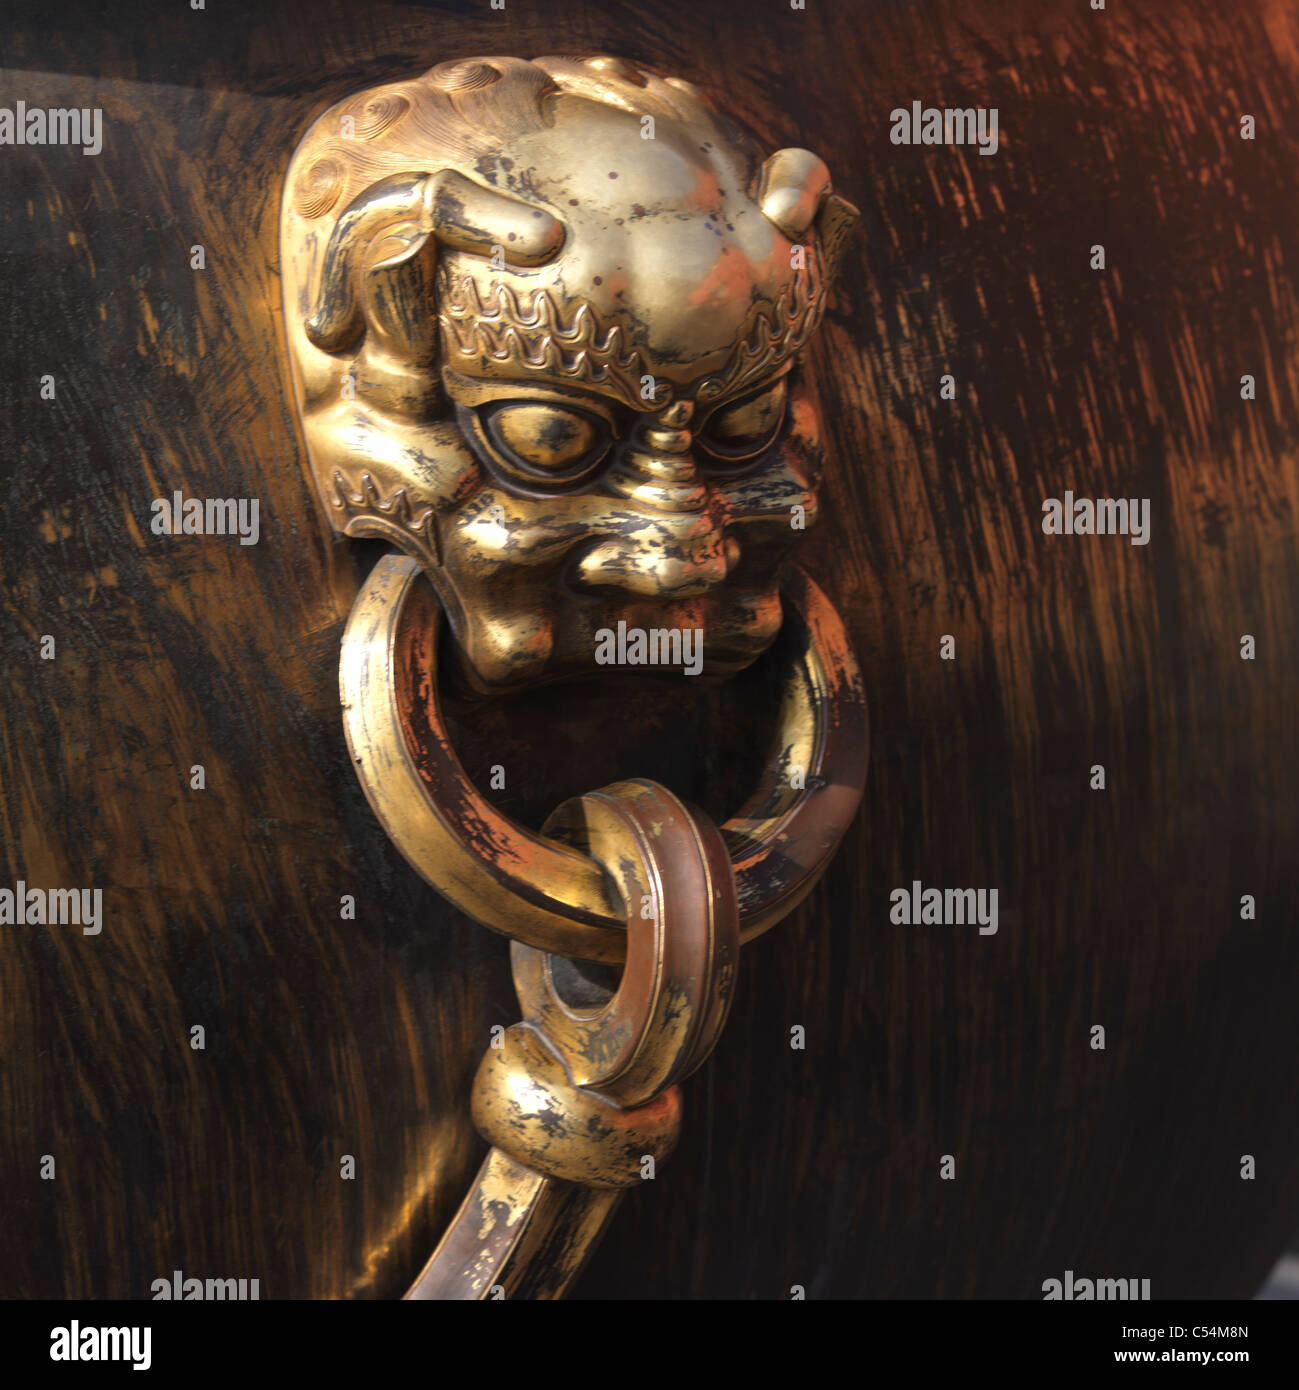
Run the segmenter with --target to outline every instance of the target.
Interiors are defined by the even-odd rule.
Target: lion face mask
[[[779,564],[815,517],[820,455],[815,403],[794,359],[820,320],[836,258],[857,213],[833,193],[825,164],[805,149],[763,154],[686,81],[659,77],[618,59],[465,59],[346,99],[319,117],[293,156],[281,224],[286,322],[298,405],[317,489],[339,533],[388,539],[420,562],[435,585],[453,632],[460,675],[481,694],[594,672],[602,632],[670,629],[702,633],[702,672],[722,676],[746,667],[769,645],[780,625]]]

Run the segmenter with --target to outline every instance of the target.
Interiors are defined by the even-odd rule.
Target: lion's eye
[[[593,468],[607,450],[611,434],[604,421],[581,410],[537,402],[507,403],[492,406],[485,414],[484,424],[488,437],[505,462],[513,466],[526,480],[556,483],[571,482]]]
[[[712,413],[700,438],[707,449],[722,460],[739,461],[751,459],[766,450],[773,441],[784,419],[787,396],[786,380],[782,379],[776,383],[740,400],[726,404]]]

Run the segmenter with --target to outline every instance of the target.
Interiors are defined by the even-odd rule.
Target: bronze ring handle
[[[517,941],[511,947],[514,983],[524,1021],[539,1029],[560,1057],[573,1084],[598,1091],[626,1107],[641,1104],[690,1073],[709,1055],[721,1032],[730,1006],[739,951],[737,897],[724,842],[711,821],[650,780],[632,779],[563,803],[543,827],[606,868],[625,906],[626,961],[617,989],[602,1007],[582,1008],[563,999],[553,974],[559,958]]]
[[[415,870],[458,908],[491,929],[546,952],[616,965],[626,957],[627,935],[622,906],[599,864],[572,848],[522,827],[494,808],[467,777],[453,748],[440,710],[437,674],[438,635],[443,618],[435,592],[414,560],[396,555],[380,559],[357,595],[342,641],[340,688],[348,744],[365,792],[381,824]],[[841,621],[825,595],[806,574],[791,566],[782,585],[786,627],[791,629],[794,658],[785,674],[779,717],[766,768],[754,793],[721,828],[736,879],[741,941],[752,940],[784,917],[816,884],[856,811],[864,788],[868,751],[867,712],[860,674]]]
[[[461,676],[482,694],[596,671],[594,618],[638,613],[712,632],[711,670],[721,674],[756,656],[776,626],[770,584],[815,514],[822,455],[815,397],[793,365],[821,318],[856,210],[833,190],[827,165],[805,148],[765,150],[737,129],[694,87],[609,56],[524,60],[496,57],[455,62],[346,99],[319,118],[295,155],[282,212],[284,302],[296,400],[318,491],[338,534],[383,538],[406,552],[380,561],[361,587],[343,636],[340,679],[346,734],[357,773],[378,819],[414,870],[458,909],[510,939],[523,1021],[493,1036],[472,1092],[475,1125],[493,1147],[474,1187],[410,1297],[555,1297],[570,1284],[620,1198],[671,1152],[681,1121],[677,1083],[709,1055],[729,1008],[739,944],[771,928],[813,889],[863,797],[869,739],[863,685],[839,615],[799,569],[785,571],[778,637],[766,660],[778,678],[774,734],[756,788],[722,827],[651,781],[623,781],[565,802],[536,834],[503,815],[465,776],[439,702],[438,640],[451,613]],[[583,157],[616,125],[629,179]],[[535,151],[540,182],[487,178],[482,157],[532,169]],[[636,189],[662,185],[659,217],[641,218]],[[612,992],[583,961],[624,967]]]
[[[662,1162],[675,1146],[682,1119],[678,1082],[704,1062],[724,1025],[734,987],[739,943],[735,885],[718,827],[659,785],[636,778],[566,801],[545,825],[586,851],[611,874],[624,905],[629,950],[620,985],[603,1006],[584,1007],[561,998],[552,974],[555,958],[515,941],[510,949],[523,1020],[487,1051],[474,1081],[472,1105],[476,1128],[492,1147],[458,1213],[405,1297],[412,1300],[505,1297],[557,1298],[569,1286],[627,1189],[641,1183],[646,1161]]]

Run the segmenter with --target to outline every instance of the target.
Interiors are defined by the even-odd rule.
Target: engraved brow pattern
[[[496,282],[483,300],[472,277],[462,276],[455,284],[443,283],[439,306],[448,357],[466,366],[485,357],[508,371],[609,388],[634,410],[645,411],[649,403],[641,395],[641,377],[654,376],[638,348],[625,348],[622,325],[603,326],[592,304],[580,300],[566,322],[552,292],[544,287],[522,297],[508,284]],[[800,349],[817,327],[825,305],[825,286],[815,249],[809,246],[806,266],[798,268],[770,311],[757,310],[748,329],[740,337],[725,368],[701,381],[696,396],[706,403],[765,376]],[[661,381],[654,405],[658,409],[672,400],[672,385]]]
[[[725,369],[701,382],[696,393],[700,402],[707,402],[764,378],[801,348],[819,325],[826,302],[825,283],[814,248],[808,247],[806,267],[799,267],[771,310],[758,312],[751,330],[741,336]]]
[[[609,387],[635,410],[646,408],[640,394],[641,376],[652,375],[638,349],[624,350],[622,326],[602,327],[592,305],[580,301],[566,323],[552,293],[544,287],[525,297],[526,309],[511,285],[495,283],[485,305],[472,278],[464,275],[456,285],[443,288],[439,307],[449,354],[466,364],[485,356],[501,367],[521,372],[536,372],[550,378]]]

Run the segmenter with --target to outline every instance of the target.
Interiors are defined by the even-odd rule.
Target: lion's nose
[[[691,448],[692,438],[689,429],[667,424],[661,419],[639,421],[606,476],[606,484],[614,491],[648,508],[669,513],[698,513],[706,509],[708,490],[700,480]]]
[[[709,490],[699,476],[693,453],[689,423],[694,406],[683,400],[637,423],[603,481],[611,490],[638,505],[637,523],[599,542],[584,554],[577,566],[576,580],[587,588],[611,588],[649,598],[687,598],[700,595],[723,582],[739,558],[739,541],[725,535],[722,523],[709,506]]]

